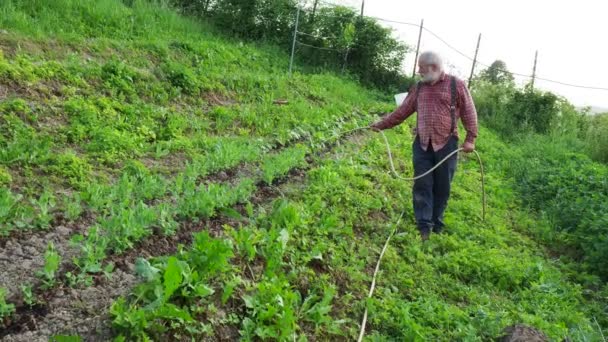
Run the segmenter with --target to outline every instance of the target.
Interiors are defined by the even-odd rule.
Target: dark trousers
[[[450,195],[451,183],[455,173],[457,164],[457,154],[455,154],[430,174],[414,182],[413,191],[413,204],[414,212],[418,228],[422,231],[428,232],[432,229],[440,232],[444,225],[443,217],[448,201]],[[430,143],[426,151],[422,150],[419,138],[416,138],[413,145],[413,158],[414,172],[415,176],[421,175],[429,170],[449,154],[458,148],[458,139],[452,136],[444,147],[437,152],[433,151],[433,147]]]

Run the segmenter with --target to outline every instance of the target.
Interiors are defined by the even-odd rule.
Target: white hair
[[[438,53],[431,51],[426,51],[419,55],[418,63],[423,62],[421,63],[432,65],[436,65],[440,71],[443,71],[443,63],[442,59]]]

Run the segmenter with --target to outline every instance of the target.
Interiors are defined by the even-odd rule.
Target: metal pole
[[[360,17],[363,17],[364,12],[365,0],[362,0],[361,10],[360,15]]]
[[[419,51],[421,39],[421,37],[423,29],[424,20],[422,19],[421,21],[419,34],[415,57],[413,69],[412,77],[415,77],[416,71],[417,62]]]
[[[295,52],[295,48],[297,39],[299,20],[300,12],[300,8],[298,7],[297,9],[296,20],[295,24],[293,40],[289,68],[289,75],[293,74],[292,73],[293,63]]]
[[[535,54],[534,64],[533,68],[531,84],[531,88],[532,90],[534,89],[534,85],[535,81],[536,71],[537,61],[538,51],[536,51]]]
[[[471,86],[472,79],[474,72],[474,71],[476,64],[478,52],[480,44],[481,36],[481,32],[478,37],[478,39],[475,53],[471,70],[470,76],[468,82],[469,89]]]

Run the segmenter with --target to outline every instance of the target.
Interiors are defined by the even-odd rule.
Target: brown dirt
[[[59,224],[49,231],[39,231],[32,234],[18,233],[5,240],[0,240],[0,279],[0,287],[5,287],[8,291],[7,297],[13,302],[19,305],[23,304],[20,284],[39,284],[39,279],[35,276],[35,271],[41,270],[44,265],[44,255],[49,242],[53,243],[57,252],[62,256],[62,262],[60,268],[71,263],[72,257],[76,255],[77,250],[70,245],[69,240],[70,236],[84,231],[91,223],[93,219],[89,216],[74,222]]]
[[[203,97],[210,106],[228,106],[238,104],[238,102],[234,100],[227,96],[214,92],[207,92],[203,94]]]
[[[517,325],[510,326],[504,329],[504,336],[499,339],[500,342],[547,342],[550,340],[542,332],[532,327],[527,326],[519,324],[515,324]]]

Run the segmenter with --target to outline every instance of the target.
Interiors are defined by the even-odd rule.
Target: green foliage
[[[136,265],[136,272],[146,281],[133,290],[137,295],[133,301],[127,302],[123,297],[114,303],[110,311],[113,317],[113,326],[123,338],[152,339],[159,339],[181,329],[188,335],[193,337],[209,334],[207,324],[193,320],[193,315],[205,309],[210,297],[214,295],[215,291],[209,284],[217,282],[223,273],[231,268],[229,261],[232,256],[232,247],[229,241],[213,239],[205,232],[195,234],[192,249],[167,258],[161,258],[152,262],[142,259],[138,259]],[[171,322],[167,326],[164,322]]]
[[[26,104],[24,102],[17,100],[16,101],[4,103],[0,106],[0,111],[4,113],[0,118],[0,163],[8,165],[33,165],[42,163],[47,160],[50,154],[50,149],[52,145],[50,137],[37,133],[35,129],[25,122],[21,117],[26,116],[29,111],[29,107],[24,107],[22,115],[18,114],[22,109],[16,109],[15,105],[19,107]]]
[[[294,146],[296,147],[286,149],[279,154],[265,158],[262,167],[262,180],[267,184],[271,184],[277,178],[284,175],[289,171],[297,167],[301,167],[307,163],[305,159],[307,151],[307,147],[300,145]]]
[[[249,138],[233,138],[227,139],[219,138],[211,138],[200,142],[201,147],[204,151],[204,154],[194,160],[199,165],[204,174],[217,172],[235,167],[243,162],[253,161],[257,159],[261,151],[261,147],[259,142],[253,141]]]
[[[80,253],[80,256],[74,260],[75,264],[79,268],[80,272],[79,276],[89,273],[98,273],[102,271],[102,262],[106,256],[106,251],[108,247],[109,241],[105,236],[101,235],[101,229],[97,226],[93,226],[89,230],[86,236],[78,235],[74,235],[70,241],[73,246],[79,249]],[[82,280],[86,282],[89,279],[85,276],[84,278],[78,280],[78,281]]]
[[[83,209],[81,196],[79,193],[75,193],[75,194],[67,198],[64,204],[65,210],[64,215],[68,220],[73,221],[80,217],[83,212]]]
[[[9,185],[12,181],[12,177],[9,171],[5,167],[1,166],[0,167],[0,186],[4,186]]]
[[[508,82],[493,83],[484,81],[480,81],[474,85],[473,95],[478,111],[479,117],[487,122],[489,126],[507,137],[512,137],[519,134],[530,132],[545,134],[551,133],[552,129],[560,124],[560,105],[559,98],[552,93],[535,90],[527,86],[522,90],[513,88],[513,85]]]
[[[589,127],[587,133],[586,131],[585,139],[590,152],[591,157],[601,162],[608,163],[608,114],[600,114],[589,118]]]
[[[535,132],[543,134],[550,132],[551,125],[556,119],[558,114],[557,101],[557,96],[549,92],[537,91],[527,87],[522,91],[516,91],[513,95],[513,97],[506,107],[508,113],[512,115],[513,120],[512,122],[514,129],[519,129],[529,127]]]
[[[119,252],[132,248],[134,243],[151,234],[151,227],[157,220],[157,214],[154,209],[141,202],[133,206],[126,208],[117,208],[108,219],[101,222],[101,228],[107,233],[104,235],[108,240],[108,247],[112,250]]]
[[[322,289],[323,293],[322,297],[314,292],[303,300],[299,309],[298,315],[300,319],[314,324],[316,334],[317,333],[321,332],[323,327],[327,327],[328,330],[333,333],[338,333],[341,326],[345,321],[341,320],[335,320],[331,317],[332,303],[336,294],[336,290],[332,285]]]
[[[270,2],[258,0],[224,0],[222,1],[217,1],[213,9],[214,20],[220,28],[239,36],[251,39],[261,39],[274,41],[278,43],[284,43],[289,35],[297,3],[293,0],[279,0]],[[190,1],[186,0],[176,1],[187,6]]]
[[[15,308],[14,304],[7,303],[5,297],[7,293],[6,289],[2,287],[0,287],[0,319],[3,319],[7,317],[10,317],[15,310]]]
[[[332,68],[338,70],[345,68],[361,79],[364,83],[385,90],[408,89],[411,82],[401,71],[401,64],[409,48],[392,37],[391,30],[383,27],[376,20],[368,18],[361,19],[356,11],[344,6],[315,6],[316,12],[311,9],[302,9],[300,15],[299,30],[313,35],[312,37],[302,35],[297,39],[306,44],[331,49],[321,51],[303,46],[298,51],[298,59],[313,67]],[[195,13],[206,19],[212,19],[218,28],[227,33],[241,38],[274,42],[286,48],[291,46],[292,35],[297,3],[293,0],[267,1],[224,0],[215,2],[208,1],[174,0],[174,3],[188,13]]]
[[[33,36],[42,37],[56,36],[62,38],[79,39],[101,37],[127,40],[137,38],[141,39],[162,37],[171,38],[175,33],[184,34],[195,32],[201,33],[200,24],[183,18],[173,11],[155,2],[136,0],[129,0],[130,6],[126,6],[124,2],[116,0],[88,1],[70,0],[62,0],[51,3],[32,2],[13,0],[0,2],[0,9],[4,14],[0,21],[0,26],[18,30]],[[31,20],[35,20],[37,25],[31,26]]]
[[[49,242],[44,256],[45,260],[44,266],[41,271],[37,272],[37,276],[42,280],[43,284],[43,288],[50,288],[54,286],[56,281],[56,274],[59,268],[61,258],[57,251],[56,251],[53,243]]]
[[[510,162],[507,168],[516,180],[518,188],[526,205],[545,213],[555,225],[553,235],[545,237],[552,243],[563,246],[560,251],[578,260],[584,260],[588,270],[604,278],[608,271],[604,261],[608,256],[607,226],[608,200],[608,168],[604,165],[592,162],[589,158],[579,153],[568,152],[570,148],[567,141],[562,141],[537,136],[521,145],[520,149],[510,155]],[[564,152],[568,153],[564,159]]]
[[[601,192],[605,175],[602,166],[576,155],[566,164],[563,146],[547,142],[555,151],[519,149],[515,138],[508,147],[483,128],[478,146],[487,168],[486,180],[491,211],[485,223],[480,220],[477,164],[463,156],[447,216],[448,232],[421,245],[411,218],[411,185],[389,177],[383,142],[373,135],[357,135],[320,156],[298,143],[323,141],[347,130],[368,124],[373,118],[366,113],[392,110],[385,93],[363,89],[356,83],[327,72],[286,74],[288,55],[263,42],[276,42],[285,49],[292,36],[295,3],[288,1],[175,1],[189,14],[198,14],[242,37],[259,40],[251,44],[213,36],[202,21],[186,19],[159,2],[106,0],[94,1],[57,0],[51,3],[11,0],[0,2],[0,25],[10,33],[3,35],[4,54],[0,56],[0,83],[16,91],[0,105],[0,162],[13,176],[12,188],[0,187],[0,232],[51,226],[58,212],[70,220],[93,218],[92,225],[72,238],[75,269],[59,277],[71,286],[93,284],[93,275],[111,276],[107,256],[122,253],[154,234],[176,234],[185,223],[209,232],[196,234],[191,246],[179,246],[177,254],[135,262],[142,282],[126,297],[113,303],[111,312],[117,340],[205,340],[219,331],[240,331],[242,339],[337,340],[356,338],[358,320],[368,307],[370,340],[494,340],[504,327],[518,322],[536,326],[555,339],[599,340],[592,316],[604,327],[605,290],[602,286],[606,201]],[[298,54],[311,71],[318,67],[342,69],[348,51],[346,69],[362,81],[392,91],[411,83],[398,72],[407,48],[392,39],[388,30],[344,7],[302,11],[301,30],[328,39],[300,36],[302,42],[339,50],[318,52],[301,47]],[[563,143],[578,147],[590,124],[565,100],[508,85],[497,73],[498,84],[480,80],[475,84],[476,103],[484,123],[502,132],[537,130],[565,137]],[[374,298],[365,299],[380,248],[403,210],[405,214],[385,256]],[[304,164],[308,170],[301,182],[286,182],[276,190],[281,199],[269,203],[257,184],[273,183]],[[388,134],[397,161],[411,160],[408,130],[404,126]],[[40,278],[57,282],[58,253],[52,248]],[[544,247],[560,248],[561,260],[547,260]],[[210,218],[220,215],[231,225],[203,227]],[[522,205],[545,213],[540,218],[521,210]],[[12,311],[1,294],[0,313]],[[397,167],[409,174],[408,161]],[[274,105],[275,99],[286,99],[287,105]],[[512,175],[521,187],[503,178]]]
[[[29,306],[31,307],[36,304],[37,301],[35,296],[32,291],[32,285],[30,284],[22,284],[20,286],[22,293],[24,302]]]
[[[66,152],[59,154],[53,156],[48,164],[50,164],[48,168],[49,172],[67,180],[71,185],[79,187],[87,181],[92,169],[91,165],[89,163],[78,156],[72,151],[66,151]]]
[[[40,228],[45,229],[49,228],[54,218],[54,210],[56,207],[56,200],[54,194],[47,190],[45,190],[38,199],[32,199],[30,200],[34,209],[38,211],[34,221],[34,225]]]
[[[52,342],[81,342],[82,338],[78,335],[54,335],[50,337],[49,341]]]
[[[12,193],[9,189],[4,187],[0,187],[0,235],[4,235],[8,233],[12,228],[12,221],[16,219],[19,215],[20,209],[18,206],[19,202],[22,197],[21,195],[17,195]]]
[[[285,279],[270,278],[257,284],[254,294],[244,296],[243,300],[248,311],[248,317],[243,320],[241,334],[245,341],[251,341],[257,338],[263,339],[286,340],[291,338],[296,331],[296,306],[298,303],[298,296],[290,287],[289,283]]]
[[[177,63],[167,63],[162,66],[162,72],[164,76],[171,85],[176,88],[180,91],[188,94],[193,95],[198,93],[200,89],[199,81],[193,71],[185,65]]]
[[[134,84],[137,80],[139,75],[127,65],[115,59],[107,62],[103,66],[101,70],[102,71],[101,75],[105,86],[113,92],[115,96],[124,97],[130,97],[135,95],[136,91],[134,88]]]

